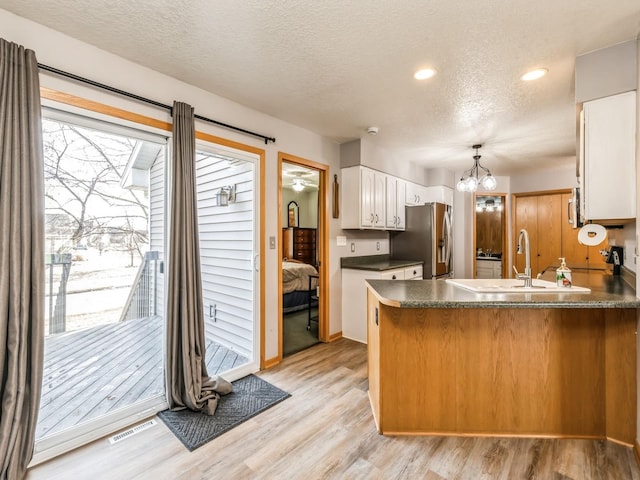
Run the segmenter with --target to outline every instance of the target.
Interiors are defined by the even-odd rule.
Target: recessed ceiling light
[[[528,72],[521,77],[522,80],[527,81],[535,80],[545,76],[549,69],[543,68],[540,69],[536,69]]]
[[[428,79],[432,77],[436,74],[436,70],[429,68],[424,68],[426,69],[421,69],[415,72],[414,77],[415,79],[420,80]]]

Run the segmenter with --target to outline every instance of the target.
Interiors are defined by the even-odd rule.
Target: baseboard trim
[[[270,359],[265,359],[264,364],[264,369],[267,369],[279,364],[280,363],[282,359],[278,356],[277,356]]]
[[[639,444],[637,439],[634,445],[634,449],[636,461],[640,469],[640,442]]]
[[[329,337],[329,342],[332,342],[340,339],[341,338],[342,338],[342,331],[335,333]]]

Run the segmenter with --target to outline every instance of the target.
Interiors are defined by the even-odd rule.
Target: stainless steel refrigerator
[[[406,227],[404,231],[390,233],[390,254],[392,259],[405,260],[414,260],[423,261],[423,278],[428,279],[436,277],[445,277],[452,276],[452,249],[453,245],[452,228],[452,206],[434,202],[422,205],[406,207]]]

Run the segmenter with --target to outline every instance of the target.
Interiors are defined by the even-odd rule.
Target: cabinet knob
[[[396,275],[393,275],[392,278],[392,280],[395,280],[396,279]]]

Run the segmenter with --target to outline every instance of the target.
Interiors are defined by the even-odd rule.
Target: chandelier
[[[497,181],[492,175],[490,171],[479,163],[481,157],[478,153],[478,149],[483,145],[477,144],[472,147],[476,150],[476,154],[473,156],[474,164],[470,169],[465,171],[456,186],[456,190],[463,192],[475,192],[477,189],[479,184],[486,190],[495,190],[497,185]]]

